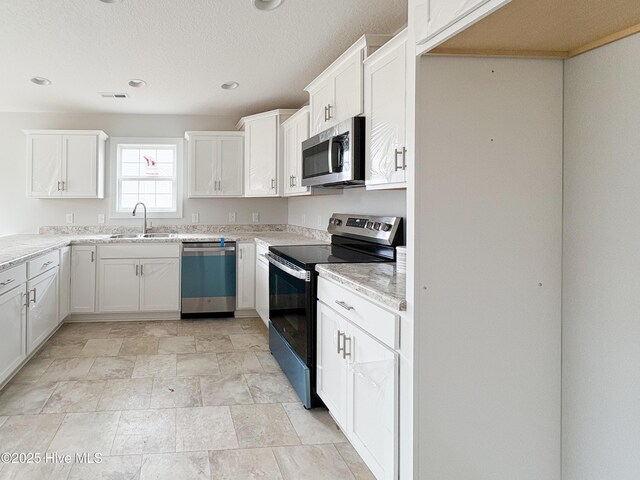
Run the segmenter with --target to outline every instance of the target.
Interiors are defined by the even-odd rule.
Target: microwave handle
[[[328,173],[334,173],[333,170],[333,157],[332,159],[333,153],[333,142],[334,138],[333,136],[329,138],[328,151]]]

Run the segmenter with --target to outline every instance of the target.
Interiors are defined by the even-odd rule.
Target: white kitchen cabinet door
[[[27,153],[28,189],[27,196],[34,198],[61,197],[61,189],[62,173],[61,169],[62,143],[62,137],[59,135],[41,134],[27,134]]]
[[[96,310],[96,304],[95,300],[96,292],[96,246],[73,246],[71,250],[71,283],[70,306],[71,313],[94,313]]]
[[[140,280],[139,271],[140,265],[138,259],[108,259],[98,261],[98,312],[104,313],[115,312],[138,312],[140,304]]]
[[[172,312],[180,310],[180,259],[142,259],[140,262],[140,311],[155,311]]]
[[[269,267],[267,262],[257,259],[256,262],[256,292],[255,307],[258,314],[267,326],[269,322]]]
[[[27,315],[26,298],[26,287],[23,285],[1,295],[0,296],[0,331],[3,333],[0,336],[0,383],[1,385],[26,358],[26,319]]]
[[[70,314],[70,300],[71,278],[71,247],[65,247],[60,250],[60,259],[59,282],[60,299],[59,304],[59,321],[61,322]]]
[[[346,433],[355,448],[377,478],[381,480],[397,479],[398,431],[398,362],[397,354],[357,327],[351,324],[346,335],[345,344],[345,355],[348,360],[348,410]]]
[[[218,143],[219,152],[218,171],[218,181],[219,195],[236,197],[243,195],[243,168],[244,138],[240,135],[232,136],[220,136]]]
[[[314,89],[309,91],[310,111],[310,136],[313,136],[327,129],[330,121],[328,113],[328,106],[334,102],[333,78],[331,77],[326,79],[314,87]]]
[[[61,196],[66,197],[98,197],[98,139],[96,135],[62,135],[62,189]]]
[[[365,111],[366,125],[366,181],[367,187],[375,186],[379,187],[400,188],[406,181],[406,30],[399,38],[395,38],[381,48],[365,61],[364,72]]]
[[[341,350],[345,346],[344,340],[348,332],[347,322],[333,310],[321,302],[317,302],[317,361],[316,365],[317,383],[317,392],[341,428],[345,429],[347,424],[348,405],[347,390],[347,363]]]
[[[262,197],[278,195],[277,180],[279,122],[277,114],[247,121],[245,128],[245,196],[255,196]]]
[[[255,309],[256,295],[256,274],[255,270],[256,266],[255,247],[255,243],[238,243],[237,270],[237,310]]]
[[[189,163],[188,167],[189,171],[189,197],[210,197],[217,196],[218,145],[217,138],[212,136],[194,136],[189,136]]]
[[[59,267],[56,267],[30,280],[27,284],[29,296],[29,304],[27,322],[27,355],[36,350],[42,343],[55,329],[59,324],[58,318],[59,314]]]
[[[337,68],[332,78],[333,86],[333,101],[329,104],[327,128],[353,117],[363,114],[363,50],[357,50]]]
[[[296,165],[296,158],[295,153],[297,141],[297,126],[290,118],[287,124],[283,124],[283,144],[284,166],[284,177],[283,192],[285,196],[289,196],[293,194],[295,190],[294,185],[294,178],[298,171]]]

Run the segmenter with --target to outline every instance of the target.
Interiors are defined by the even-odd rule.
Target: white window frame
[[[133,218],[131,213],[123,212],[119,212],[119,205],[120,197],[119,186],[119,171],[118,152],[120,147],[128,145],[136,146],[143,145],[163,145],[174,146],[176,150],[176,181],[175,185],[176,203],[176,212],[148,212],[148,218],[183,219],[183,177],[184,139],[179,137],[111,137],[109,140],[109,152],[111,167],[111,181],[110,183],[112,195],[110,218],[116,219]]]

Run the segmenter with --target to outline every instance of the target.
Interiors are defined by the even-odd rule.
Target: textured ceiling
[[[83,111],[129,113],[245,115],[276,108],[296,108],[308,100],[303,88],[361,35],[367,33],[391,34],[406,23],[407,0],[285,0],[278,10],[265,12],[254,9],[250,0],[124,0],[118,4],[105,4],[98,0],[2,0],[0,10],[0,112],[56,112]],[[131,98],[123,100],[101,98],[97,92],[127,92]],[[40,87],[28,82],[33,75],[45,77],[54,82],[50,87]],[[127,81],[134,78],[144,79],[149,86],[137,89],[128,86]],[[222,90],[219,85],[230,80],[239,81],[240,88],[230,91]]]

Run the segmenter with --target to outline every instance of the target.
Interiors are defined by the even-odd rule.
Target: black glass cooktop
[[[270,251],[277,255],[306,270],[313,270],[316,264],[339,263],[364,263],[385,262],[392,261],[389,259],[357,251],[337,245],[332,245],[322,244],[320,245],[299,245],[270,247]]]

